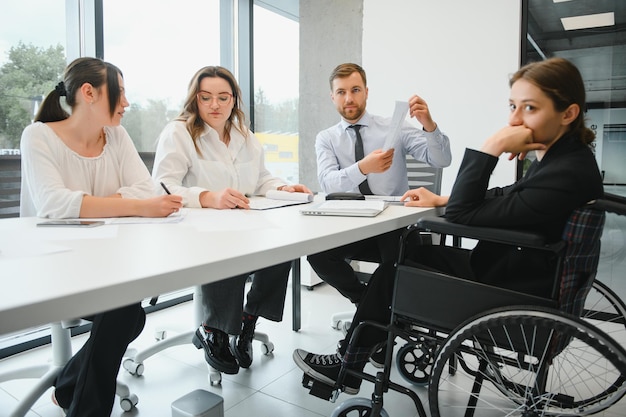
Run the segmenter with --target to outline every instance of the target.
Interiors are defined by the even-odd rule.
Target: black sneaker
[[[241,368],[248,368],[251,366],[253,359],[253,348],[252,343],[254,336],[256,320],[244,320],[241,334],[237,337],[230,339],[230,345],[231,351],[237,360]]]
[[[229,336],[225,333],[217,329],[213,329],[209,332],[205,331],[204,327],[200,326],[196,331],[192,341],[198,349],[204,348],[205,354],[205,359],[209,365],[217,370],[226,374],[237,374],[239,369],[239,365],[229,349]]]
[[[380,344],[382,345],[377,345],[369,359],[369,363],[375,367],[380,369],[384,368],[386,356],[386,343]]]
[[[334,386],[338,377],[342,362],[340,354],[336,354],[319,355],[310,353],[300,349],[296,349],[293,354],[293,359],[297,366],[303,370],[305,374],[314,379],[330,386]],[[347,394],[354,395],[358,394],[362,380],[354,376],[345,374],[342,390]]]

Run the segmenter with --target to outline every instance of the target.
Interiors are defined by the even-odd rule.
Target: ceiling
[[[527,44],[527,62],[539,60],[545,57],[560,56],[570,60],[580,69],[585,83],[589,108],[626,107],[626,0],[574,0],[558,2],[551,0],[528,0],[528,34],[530,39]],[[561,18],[601,13],[614,12],[615,25],[588,29],[564,30]]]

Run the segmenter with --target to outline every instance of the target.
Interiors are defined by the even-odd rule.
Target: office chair
[[[19,155],[4,155],[0,157],[0,218],[19,217],[21,178],[21,160]]]
[[[48,389],[52,387],[59,373],[72,356],[71,335],[71,328],[75,327],[82,323],[82,319],[51,323],[51,338],[52,358],[51,363],[34,365],[27,367],[15,369],[0,373],[0,383],[17,379],[23,379],[38,378],[38,381],[12,411],[9,415],[11,417],[20,417],[26,415],[35,403]],[[116,389],[116,394],[119,398],[121,408],[125,411],[130,411],[138,404],[138,397],[131,393],[128,386],[118,381]]]
[[[139,351],[131,347],[126,353],[127,357],[123,360],[122,365],[130,374],[137,377],[142,375],[145,369],[143,362],[150,357],[170,347],[191,344],[196,330],[204,318],[202,303],[202,291],[200,286],[195,286],[193,297],[194,320],[187,329],[180,326],[164,325],[157,326],[154,330],[154,335],[157,342],[145,349]],[[261,352],[265,355],[272,354],[274,347],[267,334],[255,331],[254,340],[261,342]],[[222,378],[220,372],[207,364],[209,372],[208,378],[210,385],[220,384]],[[175,331],[173,336],[168,335],[168,331]]]
[[[420,187],[424,187],[436,194],[440,195],[443,169],[433,167],[424,162],[415,160],[411,155],[407,155],[406,158],[407,171],[409,184],[409,189],[415,189]],[[378,254],[365,254],[358,259],[351,259],[350,262],[358,279],[362,282],[366,284],[371,276],[370,269],[375,268],[373,264],[377,264]],[[344,336],[351,324],[351,319],[354,314],[354,310],[349,312],[341,312],[333,314],[331,318],[331,328],[342,331]]]

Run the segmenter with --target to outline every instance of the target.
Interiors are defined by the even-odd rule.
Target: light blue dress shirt
[[[409,154],[419,161],[425,162],[434,167],[443,168],[451,164],[451,156],[449,138],[437,128],[432,133],[423,130],[404,120],[397,142],[391,167],[383,173],[362,174],[355,160],[354,150],[356,138],[354,129],[348,128],[351,124],[342,119],[338,124],[320,132],[317,136],[315,145],[317,160],[318,178],[322,191],[326,193],[339,192],[359,192],[358,185],[367,178],[370,189],[376,195],[402,195],[409,189],[405,155]],[[364,153],[366,155],[377,149],[382,149],[387,135],[391,128],[391,118],[376,116],[366,112],[356,124],[364,126],[359,130],[363,139]]]

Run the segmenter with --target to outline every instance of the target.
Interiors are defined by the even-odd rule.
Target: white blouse
[[[251,131],[246,137],[235,129],[231,129],[228,147],[221,141],[217,132],[207,124],[197,142],[200,153],[197,152],[190,134],[183,121],[171,121],[161,133],[157,145],[152,175],[156,182],[163,182],[171,193],[182,196],[184,206],[200,208],[199,194],[204,191],[219,191],[229,187],[248,195],[264,195],[267,191],[287,184],[286,182],[271,175],[264,165],[264,151],[261,144]]]
[[[20,215],[56,218],[79,218],[83,195],[104,197],[119,193],[124,198],[148,198],[157,195],[154,183],[147,168],[141,159],[130,137],[123,127],[104,127],[106,142],[102,153],[95,157],[83,157],[66,146],[50,127],[43,123],[37,122],[25,128],[21,138],[21,170],[22,174]]]

